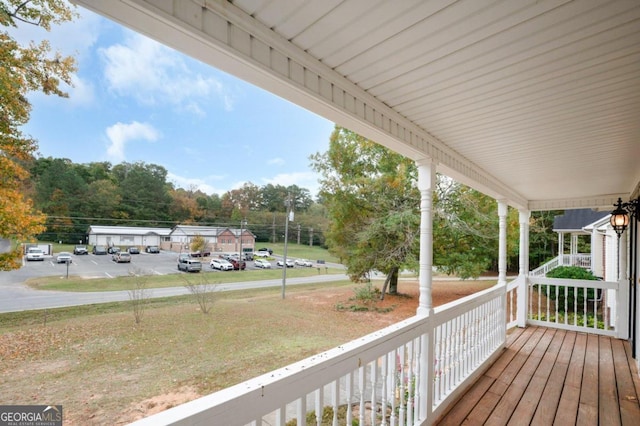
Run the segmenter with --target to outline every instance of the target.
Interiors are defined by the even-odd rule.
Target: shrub
[[[550,278],[579,279],[584,280],[597,280],[598,278],[594,276],[591,271],[577,266],[560,266],[548,272],[546,276]]]
[[[552,270],[545,275],[549,278],[555,278],[585,280],[598,280],[599,278],[594,276],[592,272],[583,268],[575,266],[562,266]],[[555,302],[559,312],[565,312],[565,287],[552,285],[540,285],[538,290],[547,297]],[[581,288],[567,287],[566,296],[567,312],[573,312],[576,304],[580,310],[584,305],[585,290]],[[587,289],[587,300],[594,299],[594,289]]]

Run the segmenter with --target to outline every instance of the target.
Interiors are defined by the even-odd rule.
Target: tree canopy
[[[21,25],[36,25],[48,30],[55,24],[71,20],[75,16],[65,0],[1,0],[0,5],[0,24],[6,29],[0,32],[0,238],[7,239],[18,242],[33,240],[38,233],[42,232],[45,216],[34,209],[32,201],[26,197],[28,172],[25,166],[31,159],[37,148],[37,142],[29,136],[22,133],[20,129],[30,119],[31,105],[27,97],[29,92],[39,91],[49,95],[68,96],[60,87],[62,82],[71,85],[71,75],[75,70],[75,63],[73,57],[64,57],[58,53],[51,51],[49,43],[45,40],[39,44],[31,43],[27,46],[21,46],[9,33],[6,28]],[[0,270],[19,268],[20,248],[17,244],[14,249],[7,253],[0,253]]]
[[[419,251],[420,196],[417,186],[417,169],[414,162],[346,129],[336,126],[327,152],[311,156],[312,167],[321,174],[321,191],[319,197],[327,208],[330,223],[326,235],[328,248],[344,262],[352,279],[361,280],[373,269],[391,276],[390,291],[393,292],[399,269],[417,270]],[[457,275],[463,278],[475,277],[497,265],[498,241],[498,221],[496,200],[438,174],[434,195],[433,223],[434,233],[434,266],[444,273]],[[518,235],[517,212],[510,210],[508,219],[511,255],[516,255]]]
[[[186,189],[176,188],[167,180],[169,172],[162,166],[140,162],[134,163],[123,163],[113,166],[107,162],[76,164],[69,159],[49,158],[35,158],[29,165],[31,176],[28,181],[35,207],[47,214],[46,229],[38,236],[45,240],[76,242],[85,238],[89,225],[106,225],[170,227],[176,224],[191,224],[238,227],[241,220],[248,220],[252,231],[260,241],[281,240],[283,235],[285,211],[284,198],[278,199],[277,194],[296,194],[296,223],[290,236],[293,240],[297,239],[298,224],[302,243],[308,243],[312,237],[315,245],[324,244],[323,232],[326,226],[326,215],[324,209],[313,202],[308,190],[294,185],[288,187],[270,184],[260,187],[250,182],[221,196],[217,194],[208,195],[195,188]],[[264,200],[270,200],[271,208]]]

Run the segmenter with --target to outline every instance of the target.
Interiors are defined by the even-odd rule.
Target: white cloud
[[[94,87],[92,82],[82,79],[75,74],[72,78],[73,87],[69,87],[65,89],[69,94],[69,99],[72,105],[77,106],[81,106],[93,104],[95,97]]]
[[[262,178],[263,184],[283,185],[284,186],[297,185],[298,187],[308,189],[313,197],[318,193],[319,188],[318,175],[314,172],[309,171],[309,172],[282,173],[277,175],[272,178]]]
[[[285,164],[285,160],[281,158],[277,157],[279,158],[274,158],[267,161],[267,164],[281,166]]]
[[[224,86],[215,78],[194,73],[190,70],[180,54],[150,39],[138,34],[128,32],[123,44],[117,44],[98,50],[104,62],[104,74],[111,91],[120,96],[129,96],[146,105],[157,105],[166,104],[173,105],[179,110],[184,110],[201,116],[205,113],[202,105],[217,96],[226,110],[232,109],[232,103]]]
[[[118,163],[125,160],[125,156],[124,152],[125,146],[129,141],[138,140],[155,141],[160,137],[160,133],[152,126],[146,123],[140,123],[135,121],[128,124],[119,122],[107,128],[106,132],[109,143],[107,150],[107,156],[113,161]]]
[[[188,178],[174,174],[168,171],[167,176],[168,180],[172,182],[174,186],[188,190],[194,189],[199,190],[209,195],[216,193],[220,195],[224,194],[226,190],[217,188],[206,181],[209,180],[219,180],[225,178],[222,176],[214,176],[216,175],[209,176],[204,179],[198,178]]]

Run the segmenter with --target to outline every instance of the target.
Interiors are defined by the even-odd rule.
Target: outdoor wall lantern
[[[640,198],[623,203],[620,197],[616,204],[614,204],[615,210],[611,212],[610,222],[619,238],[629,225],[630,217],[638,217],[640,202]]]

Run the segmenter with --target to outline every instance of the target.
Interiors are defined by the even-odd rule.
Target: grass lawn
[[[103,425],[123,424],[262,374],[354,339],[413,315],[417,305],[417,282],[400,282],[399,287],[402,297],[387,296],[384,303],[394,309],[386,313],[338,311],[336,304],[348,300],[359,285],[345,281],[292,287],[283,301],[277,289],[214,293],[215,301],[209,314],[202,314],[198,304],[189,296],[149,300],[140,324],[135,323],[130,302],[101,304],[48,310],[0,314],[0,404],[63,404],[66,425]],[[439,284],[450,300],[492,285],[487,282],[475,283],[467,281],[458,285],[448,282]],[[438,302],[438,290],[434,288],[434,304]]]

